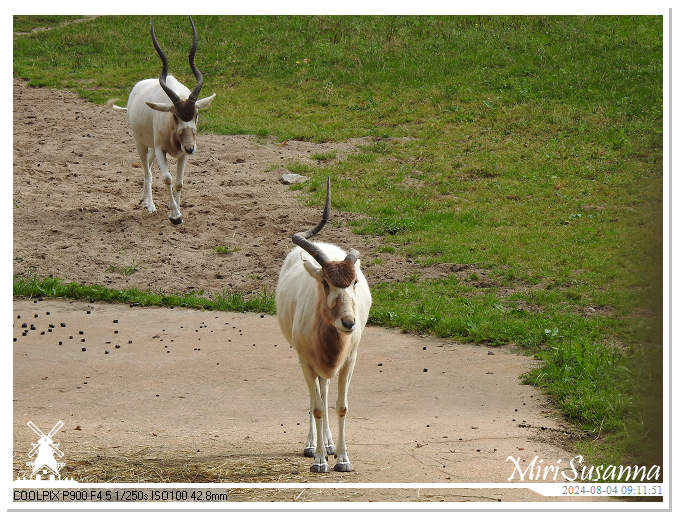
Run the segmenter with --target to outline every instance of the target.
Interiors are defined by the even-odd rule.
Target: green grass
[[[319,161],[328,161],[336,159],[337,155],[335,151],[331,151],[329,152],[319,153],[315,153],[311,155],[311,159]]]
[[[221,254],[230,254],[235,252],[239,250],[237,249],[239,248],[228,246],[219,245],[214,248],[216,253]]]
[[[13,32],[29,32],[34,29],[39,28],[46,28],[51,29],[67,22],[82,18],[79,16],[61,16],[43,15],[37,16],[15,15],[13,17]]]
[[[368,136],[375,140],[341,162],[312,156],[323,164],[286,164],[288,170],[310,176],[310,181],[293,187],[308,204],[322,205],[325,176],[332,177],[334,209],[363,214],[349,224],[355,232],[380,238],[384,243],[371,263],[380,263],[379,252],[400,254],[421,265],[444,263],[472,264],[475,270],[461,277],[373,285],[374,305],[370,322],[480,343],[519,345],[545,362],[525,379],[545,388],[571,420],[599,440],[583,449],[609,463],[623,456],[646,462],[660,458],[662,241],[662,18],[656,17],[216,17],[196,17],[200,41],[196,62],[205,75],[204,95],[218,94],[210,110],[201,115],[201,129],[224,134],[243,133],[319,141]],[[69,88],[98,104],[116,96],[124,101],[136,80],[159,74],[159,62],[148,39],[148,17],[101,17],[96,20],[14,39],[14,76],[27,78],[31,85]],[[192,86],[186,55],[190,29],[184,17],[157,17],[155,30],[170,59],[170,71]]]
[[[110,264],[106,270],[108,272],[116,273],[128,276],[138,271],[142,267],[136,264],[126,265],[122,265]]]
[[[98,301],[113,303],[127,303],[142,306],[172,306],[206,310],[213,310],[243,312],[262,312],[272,314],[276,311],[273,297],[265,293],[249,297],[226,291],[213,298],[207,298],[195,293],[191,293],[182,295],[155,293],[134,288],[122,290],[112,289],[97,285],[86,285],[75,283],[66,283],[57,278],[15,277],[13,284],[13,292],[15,297],[43,297],[81,299],[91,299]]]

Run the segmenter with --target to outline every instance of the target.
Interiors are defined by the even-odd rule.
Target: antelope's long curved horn
[[[323,228],[327,221],[330,213],[330,201],[331,197],[330,180],[328,176],[326,188],[326,197],[325,206],[321,221],[313,228],[305,232],[301,232],[295,233],[292,237],[292,241],[306,251],[323,267],[329,262],[329,259],[321,249],[308,239],[318,233]]]
[[[180,100],[179,96],[171,89],[166,85],[166,80],[168,69],[168,62],[166,56],[160,47],[156,39],[154,31],[154,26],[153,19],[151,19],[151,35],[153,44],[163,64],[161,74],[159,78],[160,85],[166,93],[174,105]]]
[[[193,36],[193,40],[191,49],[189,55],[189,63],[198,83],[188,98],[196,101],[197,99],[203,84],[203,79],[202,74],[197,68],[194,63],[194,59],[197,48],[197,35],[196,28],[190,15],[189,18],[192,28]]]

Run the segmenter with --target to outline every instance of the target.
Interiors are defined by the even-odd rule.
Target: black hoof
[[[325,473],[329,472],[329,467],[327,463],[319,464],[315,463],[310,468],[311,472],[318,473]]]
[[[315,452],[315,448],[311,447],[306,447],[304,450],[304,457],[314,457]]]
[[[326,446],[326,453],[329,455],[334,455],[335,453],[335,446],[333,445],[328,445],[330,446]]]
[[[172,218],[170,217],[169,219],[172,224],[177,225],[182,224],[183,221],[181,216],[176,218]]]
[[[348,472],[352,471],[351,464],[349,463],[336,463],[334,466],[334,471],[341,472]]]

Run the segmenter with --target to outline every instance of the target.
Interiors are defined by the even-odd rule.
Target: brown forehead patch
[[[328,262],[323,268],[324,275],[330,283],[336,287],[341,288],[346,288],[353,282],[356,276],[354,265],[351,261],[334,261],[332,262]]]
[[[174,106],[176,115],[186,122],[192,121],[196,112],[195,107],[195,102],[190,99],[177,102]]]

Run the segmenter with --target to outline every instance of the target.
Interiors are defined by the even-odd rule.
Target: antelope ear
[[[196,105],[197,110],[201,110],[206,109],[208,108],[215,97],[217,93],[213,93],[210,97],[203,98],[195,102],[195,107]]]
[[[173,106],[173,104],[171,103],[155,103],[150,101],[146,101],[146,104],[151,108],[158,111],[165,112],[169,112]]]
[[[310,275],[314,278],[318,280],[322,280],[322,267],[318,265],[314,262],[308,259],[303,256],[302,259],[304,267],[308,273]]]

